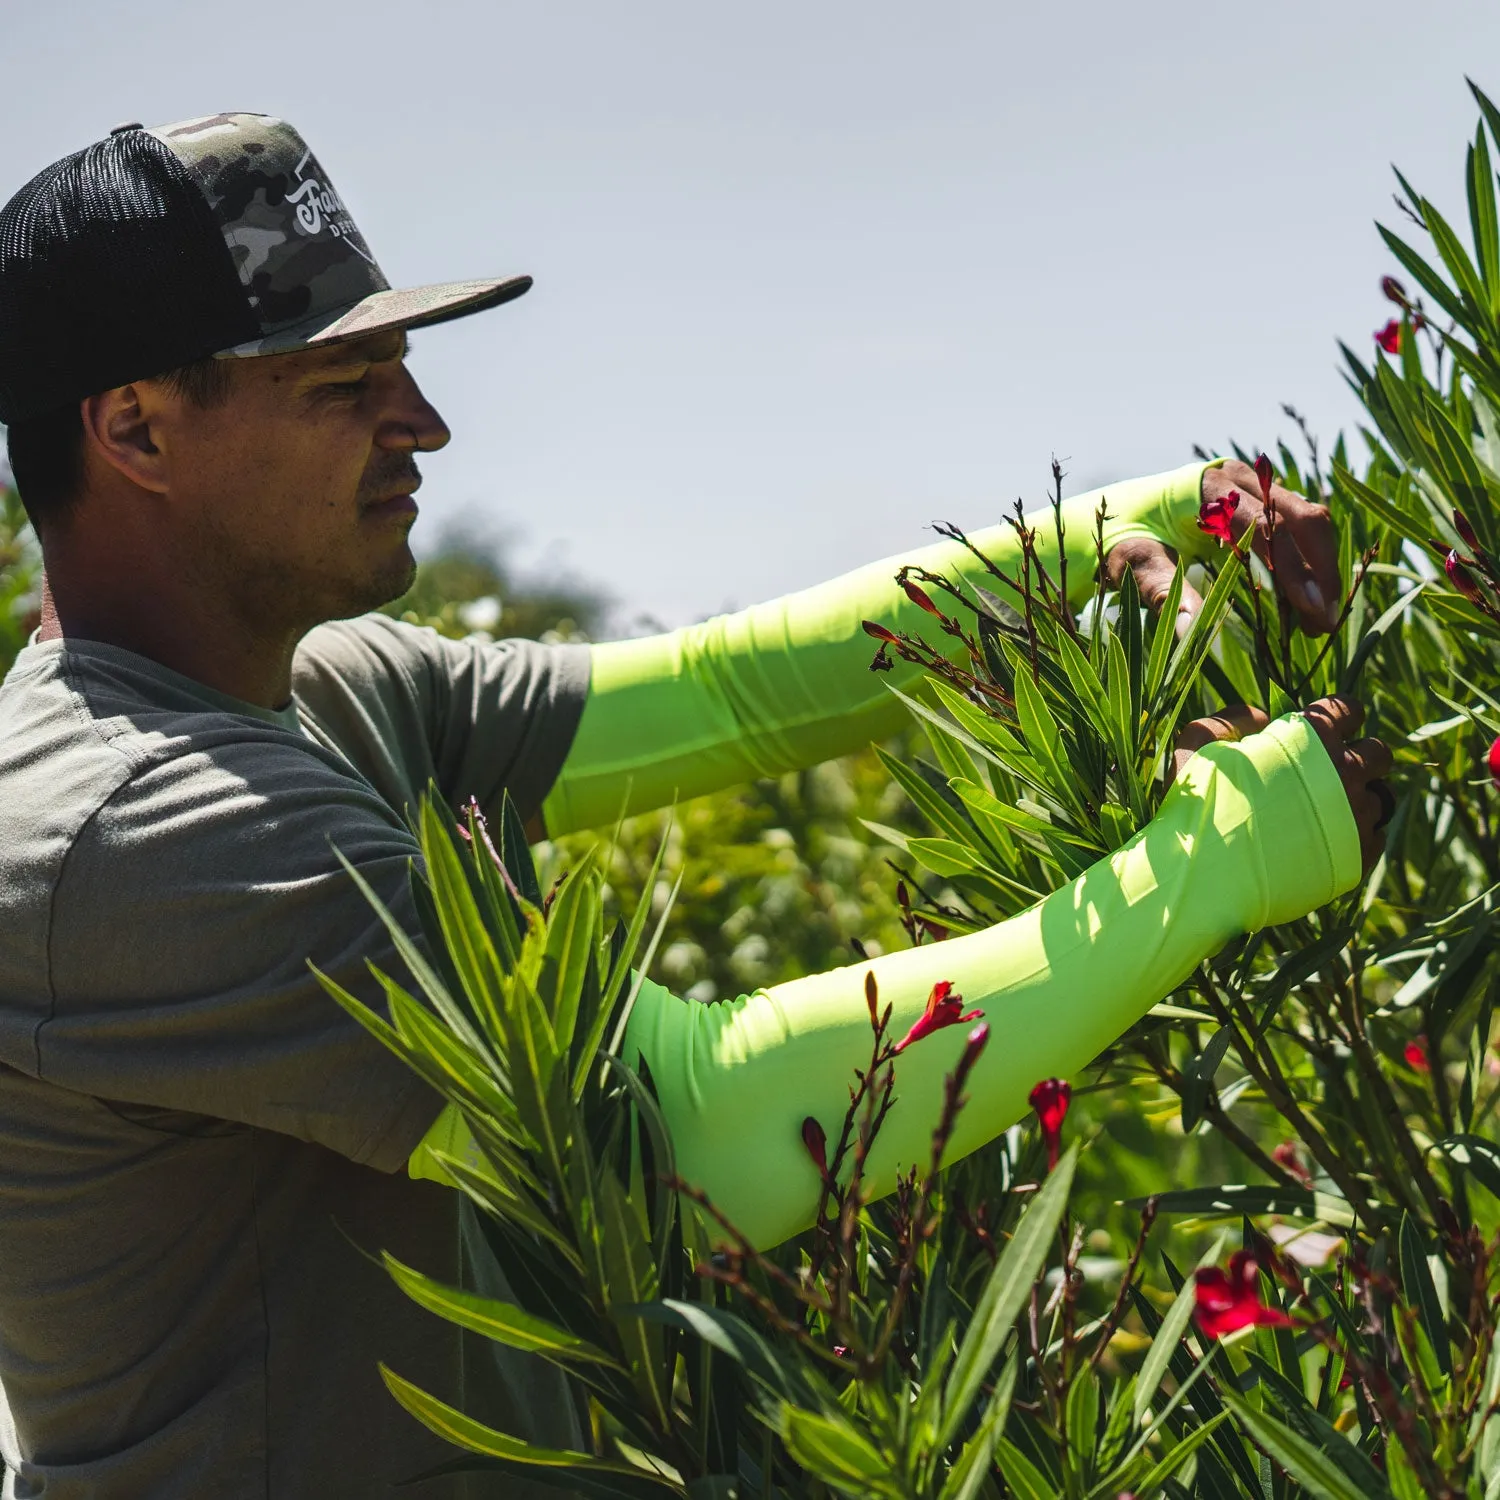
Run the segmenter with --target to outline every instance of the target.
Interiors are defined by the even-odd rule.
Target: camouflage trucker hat
[[[43,170],[0,210],[0,421],[10,425],[107,389],[207,357],[254,357],[343,340],[388,328],[425,326],[476,312],[520,296],[532,283],[526,275],[392,289],[336,190],[296,129],[280,119],[249,113],[224,113],[151,129],[130,125]]]

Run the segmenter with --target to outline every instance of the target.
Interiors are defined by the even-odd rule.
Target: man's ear
[[[167,488],[164,457],[153,438],[151,423],[143,406],[139,387],[131,383],[85,398],[80,405],[87,452],[141,488],[162,494]]]

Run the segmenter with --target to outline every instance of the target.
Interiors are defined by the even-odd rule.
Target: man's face
[[[304,630],[322,621],[357,614],[398,597],[409,586],[416,566],[406,538],[416,517],[417,451],[433,451],[447,443],[449,431],[405,368],[406,336],[398,330],[323,349],[228,362],[231,385],[227,400],[204,409],[152,382],[171,513],[183,564],[200,572],[202,585],[223,590],[242,616],[264,628]]]

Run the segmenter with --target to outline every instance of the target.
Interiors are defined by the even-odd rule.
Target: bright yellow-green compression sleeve
[[[881,1000],[893,1004],[892,1034],[902,1036],[921,1013],[934,982],[950,980],[989,1023],[991,1040],[970,1079],[969,1098],[946,1159],[955,1161],[1025,1115],[1029,1090],[1042,1078],[1075,1074],[1234,935],[1302,915],[1358,883],[1360,864],[1357,833],[1339,778],[1315,733],[1298,714],[1238,743],[1214,744],[1191,758],[1153,821],[1131,842],[1035,907],[988,930],[784,984],[733,1001],[706,1005],[682,1001],[652,982],[644,984],[626,1029],[626,1056],[645,1058],[674,1141],[678,1168],[759,1246],[771,1246],[810,1224],[819,1182],[800,1140],[803,1119],[814,1115],[832,1138],[843,1118],[854,1069],[868,1062],[870,1033],[863,987],[866,970],[876,974]],[[932,1035],[904,1051],[896,1066],[896,1102],[873,1151],[867,1187],[876,1194],[892,1189],[898,1170],[926,1161],[943,1089],[969,1028],[965,1025]],[[427,1141],[450,1154],[462,1154],[467,1131],[451,1105]],[[442,1180],[441,1170],[419,1147],[410,1171]]]
[[[903,562],[988,587],[995,582],[961,544],[945,541],[870,565],[811,589],[666,634],[592,647],[590,689],[573,744],[543,810],[550,836],[611,823],[624,812],[636,813],[750,780],[816,764],[897,732],[906,712],[885,684],[909,688],[919,669],[899,662],[887,677],[867,671],[876,646],[861,628],[866,619],[921,637],[947,655],[961,648],[893,582]],[[1191,556],[1207,542],[1195,525],[1204,463],[1072,497],[1063,504],[1069,595],[1078,603],[1091,592],[1096,568],[1096,514],[1106,501],[1105,551],[1131,537],[1154,537]],[[1015,529],[1004,523],[973,534],[974,545],[1013,577],[1020,562]],[[1050,510],[1029,516],[1043,561],[1057,578],[1056,530]]]

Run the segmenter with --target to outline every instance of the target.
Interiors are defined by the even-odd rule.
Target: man
[[[391,291],[320,165],[289,125],[233,113],[150,130],[130,125],[42,172],[0,211],[0,421],[47,566],[42,625],[0,692],[0,1370],[11,1496],[371,1496],[452,1455],[384,1396],[375,1361],[513,1431],[567,1432],[556,1385],[480,1390],[455,1331],[407,1303],[358,1249],[385,1249],[447,1281],[461,1277],[456,1195],[403,1169],[439,1119],[440,1102],[318,991],[305,961],[368,996],[366,961],[391,962],[376,920],[332,855],[335,845],[401,914],[413,845],[402,815],[431,779],[454,805],[510,796],[553,834],[854,748],[901,721],[869,661],[862,620],[927,630],[882,563],[802,594],[662,638],[599,647],[461,644],[366,615],[409,585],[417,453],[441,448],[449,434],[405,367],[406,331],[504,302],[527,290],[526,277]],[[1358,712],[1335,701],[1190,759],[1153,829],[1031,914],[941,948],[942,974],[1013,1025],[1008,1057],[982,1063],[962,1150],[1016,1118],[1018,1081],[1076,1068],[1234,931],[1309,910],[1352,884],[1378,846],[1380,746],[1357,740]],[[810,1164],[788,1156],[796,1123],[842,1089],[863,1002],[858,973],[814,977],[725,1007],[689,1007],[648,985],[626,1041],[649,1060],[685,1164],[769,1243],[811,1210]],[[1147,598],[1160,598],[1202,498],[1239,486],[1253,524],[1260,492],[1244,468],[1193,468],[1109,491],[1111,568],[1135,567]],[[1280,491],[1280,574],[1306,628],[1326,630],[1338,592],[1326,514]],[[888,1134],[894,1148],[925,1136],[931,1084],[952,1061],[951,1036],[914,1047]],[[901,1029],[919,1014],[940,962],[931,947],[875,963]],[[1087,586],[1095,495],[1071,502],[1074,583]],[[963,574],[973,560],[945,545],[910,559]],[[1228,720],[1200,727],[1197,744],[1237,733]],[[1000,528],[979,538],[998,557],[1012,544]],[[1290,874],[1267,876],[1269,848]]]

